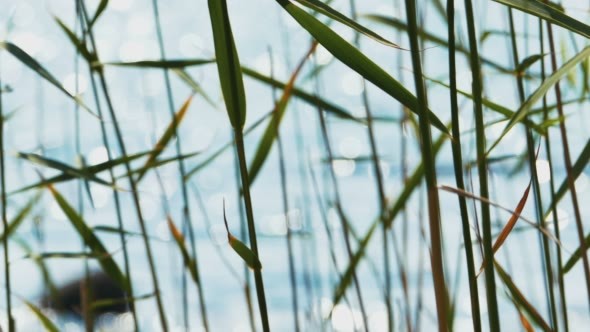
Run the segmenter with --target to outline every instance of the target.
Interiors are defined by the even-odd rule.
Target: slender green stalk
[[[292,306],[295,331],[300,331],[299,316],[299,309],[297,289],[297,280],[294,259],[292,233],[289,216],[289,204],[287,190],[287,177],[285,163],[284,149],[280,133],[277,134],[277,139],[279,155],[279,162],[283,205],[286,227],[287,233],[286,238],[288,255],[289,273],[292,301]]]
[[[86,332],[92,332],[94,328],[94,314],[91,306],[94,296],[91,278],[90,277],[90,270],[87,257],[83,258],[84,276],[81,298],[82,314]],[[81,134],[80,113],[80,108],[78,103],[74,101],[74,125],[75,147],[76,157],[80,167],[84,167],[84,159],[82,154],[80,134]],[[83,219],[84,213],[83,186],[86,185],[89,190],[89,184],[83,179],[77,180],[77,212]],[[74,95],[79,95],[79,66],[80,52],[77,48],[74,55],[75,88]],[[81,23],[79,25],[80,12],[79,3],[76,1],[75,15],[74,19],[75,23],[74,33],[77,35],[79,27],[83,30]],[[81,245],[83,252],[86,247],[83,239]]]
[[[569,143],[567,135],[567,130],[565,126],[565,121],[559,121],[559,128],[562,141],[563,153],[568,186],[570,192],[576,225],[578,238],[579,238],[582,255],[583,266],[586,284],[587,299],[590,304],[590,263],[588,257],[583,225],[579,206],[577,193],[575,183],[575,177],[573,173],[573,169],[569,147]],[[557,64],[555,44],[554,41],[552,24],[546,21],[547,27],[552,69],[555,73],[558,67]],[[554,87],[558,114],[561,118],[564,118],[561,90],[559,82],[557,82]]]
[[[161,327],[164,332],[168,332],[168,326],[163,305],[154,261],[150,242],[147,234],[147,230],[140,205],[139,194],[136,182],[132,175],[128,177],[134,205],[141,231],[151,276]],[[117,119],[113,105],[111,100],[103,70],[100,67],[97,71],[99,82],[104,95],[108,110],[114,126],[117,142],[122,155],[127,155],[127,151]],[[87,30],[92,48],[96,55],[97,60],[99,61],[98,51],[92,29]],[[88,28],[89,17],[84,2],[80,1],[82,16],[82,20]],[[127,174],[131,174],[131,167],[128,160],[124,164]]]
[[[127,289],[125,295],[125,300],[127,301],[134,325],[132,326],[136,332],[139,328],[136,310],[134,305],[133,284],[131,281],[131,273],[129,256],[125,232],[118,232],[123,254],[123,258],[125,274],[127,277]],[[117,186],[117,179],[112,168],[108,168],[109,180],[113,185],[113,189],[112,189],[118,228],[123,231],[123,228],[122,210],[119,192],[116,188]],[[89,71],[90,83],[95,104],[99,116],[102,120],[103,116],[102,108],[100,103],[97,84],[92,72],[90,64],[88,67]],[[105,148],[107,157],[107,161],[113,160],[113,154],[111,150],[105,123],[104,121],[99,121],[101,134],[102,143]]]
[[[288,257],[289,276],[290,282],[294,328],[296,332],[300,332],[299,313],[296,271],[294,260],[293,243],[292,237],[291,222],[289,216],[289,201],[287,179],[287,173],[285,163],[285,158],[284,149],[281,137],[280,129],[277,129],[278,156],[279,164],[280,178],[282,199],[286,230],[286,241]],[[269,54],[271,65],[271,78],[274,78],[274,64],[272,50],[269,48]],[[279,101],[278,101],[275,88],[273,88],[273,104],[277,105]]]
[[[563,274],[558,270],[557,277],[560,294],[560,306],[563,326],[565,332],[569,331],[566,297]],[[555,187],[550,139],[550,133],[548,130],[545,136],[545,148],[547,156],[547,160],[549,165],[550,185],[551,201],[556,203]],[[556,204],[552,204],[552,217],[557,241],[561,242],[560,229],[557,212]],[[543,20],[539,18],[539,33],[540,53],[545,55],[545,45],[543,24]],[[557,267],[563,266],[562,261],[562,257],[561,246],[557,245],[556,246]],[[544,81],[546,76],[545,67],[545,57],[541,57],[540,62],[541,76],[541,80]],[[547,97],[543,96],[543,118],[545,122],[548,118]]]
[[[470,58],[470,62],[472,77],[472,93],[474,97],[474,107],[476,134],[476,145],[480,192],[480,196],[484,198],[489,198],[485,131],[482,99],[483,97],[483,81],[481,75],[481,67],[478,48],[478,38],[476,34],[475,21],[475,16],[471,0],[465,0],[465,6],[468,32],[469,38]],[[489,263],[485,270],[486,297],[488,309],[490,331],[500,331],[500,326],[495,279],[494,264]],[[483,242],[484,260],[488,262],[493,262],[490,207],[488,203],[481,202],[481,214],[483,233]]]
[[[328,167],[327,167],[334,193],[334,205],[340,221],[345,245],[349,260],[352,261],[353,257],[353,252],[349,232],[349,225],[347,224],[340,197],[340,192],[338,183],[333,166],[334,157],[330,140],[324,112],[322,108],[318,106],[317,110],[320,126],[321,135],[327,156],[328,163]],[[363,321],[363,329],[368,332],[368,321],[361,290],[361,286],[358,280],[356,271],[353,271],[352,277]],[[319,78],[316,75],[316,90],[319,90]],[[319,95],[319,91],[315,92]]]
[[[248,224],[249,237],[251,249],[257,257],[260,257],[258,249],[256,232],[250,190],[243,136],[241,129],[235,129],[234,133],[240,169],[240,174],[242,186],[243,196]],[[255,282],[261,319],[264,332],[270,331],[264,286],[261,270],[256,268],[254,271]]]
[[[199,260],[197,258],[196,243],[190,210],[187,187],[184,180],[186,172],[183,160],[179,159],[177,164],[179,172],[179,179],[181,186],[182,200],[183,206],[182,210],[183,214],[183,227],[188,231],[191,248],[191,253],[198,265]],[[180,156],[182,152],[181,138],[178,134],[175,113],[175,109],[169,73],[165,68],[163,72],[166,90],[166,93],[169,111],[173,122],[174,134],[176,138],[175,143],[176,154]],[[164,42],[160,19],[158,4],[158,0],[152,0],[152,5],[157,34],[158,46],[160,50],[160,61],[166,61],[166,56],[164,46]],[[201,318],[205,331],[209,331],[209,323],[207,317],[207,312],[203,289],[200,276],[200,270],[197,265],[196,271],[197,271],[197,293],[200,305],[200,310]],[[191,328],[187,324],[186,328]],[[186,274],[186,269],[184,273]]]
[[[420,133],[422,156],[425,167],[425,176],[427,189],[431,251],[431,265],[434,284],[436,305],[438,322],[438,329],[440,332],[447,331],[449,327],[447,319],[449,301],[445,282],[442,241],[441,240],[440,217],[440,210],[437,183],[437,177],[430,128],[430,120],[428,116],[428,108],[426,90],[423,79],[421,60],[418,37],[417,17],[416,4],[414,0],[406,0],[406,12],[408,24],[408,34],[412,56],[412,64],[416,89],[416,94],[418,101],[418,105]]]
[[[379,214],[382,220],[382,249],[383,263],[384,293],[384,301],[386,306],[387,316],[387,331],[393,331],[394,323],[393,311],[391,297],[392,288],[391,281],[391,274],[389,250],[388,231],[385,220],[387,211],[387,200],[385,192],[385,188],[384,179],[379,159],[374,126],[373,117],[368,94],[366,81],[363,77],[362,82],[362,102],[364,107],[366,119],[367,130],[370,146],[370,151],[378,197],[379,205]],[[358,15],[355,0],[350,0],[351,16],[354,21],[358,21]],[[354,44],[360,49],[360,34],[356,31],[354,40]]]
[[[557,326],[556,318],[557,319],[555,296],[553,287],[554,279],[552,269],[551,256],[549,250],[548,238],[539,233],[539,238],[540,248],[543,253],[543,257],[540,262],[545,272],[545,288],[551,326],[555,330]],[[533,138],[531,130],[528,126],[524,127],[526,137],[527,145],[529,168],[531,173],[535,202],[535,209],[539,226],[544,228],[546,223],[543,217],[543,206],[536,165],[536,156]],[[512,8],[507,8],[508,12],[510,29],[513,62],[516,67],[520,62],[519,57]],[[518,90],[518,94],[521,104],[525,102],[525,95],[523,78],[520,74],[516,76]]]
[[[0,91],[0,162],[1,202],[2,206],[1,209],[3,229],[8,229],[6,189],[5,168],[5,153],[4,132],[5,126],[4,121],[3,102],[3,98],[4,91]],[[4,261],[5,290],[6,312],[8,319],[8,331],[11,332],[15,331],[15,322],[12,315],[11,282],[8,237],[3,241]],[[2,80],[0,75],[0,89],[2,86]]]
[[[232,144],[234,151],[233,156],[235,167],[234,165],[235,174],[236,188],[238,207],[238,212],[240,219],[240,238],[244,241],[247,237],[247,222],[243,204],[239,204],[242,200],[240,180],[240,168],[236,145]],[[250,269],[245,261],[243,265],[243,270],[245,281],[243,287],[246,303],[249,319],[250,327],[252,332],[256,332],[256,329],[254,315],[254,311],[252,303],[251,290],[251,278]]]
[[[448,31],[449,55],[450,99],[451,103],[452,127],[452,132],[454,139],[451,145],[452,149],[455,179],[458,188],[465,191],[465,185],[463,175],[463,163],[461,147],[461,134],[459,118],[459,108],[457,94],[456,56],[455,52],[456,48],[455,37],[455,0],[447,0],[447,7]],[[465,197],[458,195],[458,199],[462,224],[463,239],[465,244],[465,253],[469,286],[472,316],[472,320],[474,331],[481,331],[481,316],[479,304],[479,294],[478,290],[476,272],[474,264],[474,257],[471,236],[471,231],[467,203]]]

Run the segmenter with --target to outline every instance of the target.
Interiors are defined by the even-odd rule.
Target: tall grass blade
[[[590,56],[590,46],[588,46],[564,64],[543,82],[528,98],[513,115],[509,122],[504,129],[501,134],[492,145],[489,149],[487,153],[488,154],[496,147],[510,130],[518,123],[524,119],[535,104],[545,96],[548,91],[568,73],[579,64]]]
[[[65,89],[61,83],[48,71],[36,60],[23,50],[17,46],[9,42],[0,41],[0,49],[4,49],[12,55],[23,64],[32,70],[41,77],[54,86],[66,95],[72,99],[85,110],[95,117],[99,117],[87,107],[78,96],[75,96]]]
[[[277,102],[270,121],[261,139],[249,168],[249,182],[251,186],[267,158],[272,146],[277,138],[279,131],[280,124],[285,113],[286,113],[287,107],[292,95],[291,93],[295,82],[305,63],[311,56],[317,47],[317,43],[313,42],[309,50],[305,54],[292,74],[287,84],[279,101]]]
[[[56,325],[45,315],[41,309],[32,303],[23,299],[22,298],[23,303],[30,309],[39,320],[41,323],[46,332],[58,332],[60,331]]]
[[[228,13],[226,0],[208,0],[209,11],[212,27],[219,78],[226,107],[230,121],[234,129],[242,129],[245,123],[246,117],[246,99],[240,63],[233,37]]]
[[[400,46],[386,39],[369,29],[358,23],[354,20],[347,17],[338,11],[334,9],[328,5],[320,1],[316,0],[294,0],[300,4],[332,19],[347,26],[368,37],[375,40],[380,43],[388,46],[400,49],[402,48]]]
[[[235,237],[230,233],[228,223],[225,212],[225,206],[224,204],[223,212],[224,222],[228,238],[228,242],[232,248],[244,261],[252,270],[259,271],[262,269],[262,265],[256,254],[242,242]]]
[[[498,275],[508,289],[513,299],[517,304],[521,308],[526,312],[535,324],[544,331],[552,331],[552,330],[532,304],[528,301],[522,293],[514,283],[511,278],[498,263],[494,261],[494,265],[496,269]]]
[[[567,15],[561,10],[557,9],[555,5],[548,3],[544,3],[538,0],[492,0],[494,1],[508,6],[543,19],[549,23],[557,25],[587,38],[590,38],[590,26],[587,25]]]
[[[417,98],[401,84],[389,75],[380,67],[328,27],[312,16],[288,0],[276,0],[305,30],[306,30],[326,49],[343,63],[354,71],[401,103],[414,113],[419,114]],[[430,110],[427,116],[434,126],[449,136],[450,133],[441,120]]]
[[[530,181],[524,193],[514,211],[514,212],[496,239],[492,247],[493,255],[497,252],[504,243],[514,228],[526,204],[532,184],[532,181]],[[478,275],[483,271],[486,265],[486,261],[485,258],[480,269]]]
[[[140,170],[137,176],[136,180],[139,182],[143,177],[146,173],[149,168],[153,166],[154,163],[158,157],[164,150],[168,144],[175,136],[177,132],[178,127],[182,121],[192,101],[193,95],[191,95],[184,103],[174,117],[167,127],[165,131],[159,139],[152,150],[147,159],[144,165]]]
[[[103,269],[122,289],[127,290],[128,288],[128,279],[122,272],[102,243],[82,218],[76,211],[56,189],[51,185],[47,185],[47,188],[51,193],[59,206],[85,243],[92,251],[92,253],[101,256],[99,263]]]

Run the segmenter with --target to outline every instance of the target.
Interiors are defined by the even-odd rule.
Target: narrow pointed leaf
[[[234,141],[232,140],[221,147],[213,153],[207,158],[189,171],[185,176],[184,181],[185,182],[189,181],[190,178],[211,163],[220,156],[224,152],[234,144]],[[248,128],[244,131],[244,135],[248,135],[250,133],[258,127],[271,115],[272,115],[272,111],[263,116]]]
[[[567,15],[562,11],[559,10],[552,5],[536,0],[494,0],[494,1],[508,6],[543,19],[551,23],[562,27],[587,38],[590,38],[590,26],[587,25]]]
[[[396,48],[401,49],[398,45],[382,37],[376,33],[351,19],[324,3],[320,1],[316,0],[294,0],[298,3],[304,6],[324,15],[349,27],[364,35],[377,41],[385,45]]]
[[[249,184],[252,185],[257,175],[269,154],[272,146],[278,135],[280,124],[285,113],[292,94],[293,87],[296,80],[304,65],[316,49],[317,43],[313,41],[312,45],[301,60],[291,76],[286,86],[280,99],[277,103],[274,110],[270,121],[260,141],[249,169],[248,176]]]
[[[71,173],[65,173],[46,179],[44,179],[36,183],[19,189],[8,194],[11,195],[21,193],[33,189],[43,187],[50,184],[54,184],[78,178],[77,171],[82,172],[85,174],[89,174],[94,175],[100,172],[113,168],[117,166],[134,160],[149,154],[151,151],[127,155],[119,158],[110,160],[102,163],[90,166],[80,169],[75,172]]]
[[[511,278],[498,263],[494,260],[494,266],[498,275],[508,289],[513,299],[519,307],[521,307],[529,316],[532,320],[534,324],[541,328],[544,331],[552,331],[548,324],[546,323],[541,315],[534,307],[525,297],[522,293],[514,283]]]
[[[393,78],[356,48],[346,41],[332,30],[311,15],[288,0],[276,0],[282,7],[329,52],[368,81],[372,83],[408,108],[411,111],[418,114],[418,102],[415,96],[401,84]],[[435,114],[430,111],[428,115],[433,126],[450,136],[450,133],[441,120],[437,118]]]
[[[572,170],[572,175],[574,179],[577,179],[583,172],[585,168],[589,165],[590,161],[590,140],[588,140],[582,151],[574,163]],[[549,206],[544,216],[546,219],[553,209],[559,202],[565,196],[569,189],[568,187],[567,178],[565,178],[561,183],[558,188],[554,195],[554,200]]]
[[[241,130],[245,124],[246,116],[246,100],[240,63],[234,41],[228,13],[226,0],[208,0],[208,4],[213,33],[213,35],[218,72],[225,104],[232,127],[237,130]]]
[[[167,128],[155,145],[148,157],[143,167],[140,171],[137,177],[136,181],[140,181],[148,170],[156,160],[158,156],[162,153],[165,148],[175,135],[179,126],[185,115],[192,101],[193,95],[191,95],[184,103],[171,121]]]
[[[180,69],[191,66],[205,65],[215,63],[215,59],[180,59],[176,60],[172,59],[168,59],[166,60],[147,60],[128,62],[104,62],[99,64],[95,63],[94,66],[108,66],[131,67],[146,68],[169,69]]]
[[[101,1],[97,7],[95,14],[89,24],[89,28],[87,29],[92,29],[93,26],[100,17],[107,7],[109,2],[109,0],[101,0]]]
[[[128,280],[122,272],[102,243],[90,228],[88,228],[87,224],[83,219],[66,200],[52,185],[46,186],[53,196],[55,200],[70,222],[85,243],[93,253],[101,256],[104,258],[99,259],[99,263],[102,268],[122,289],[127,290],[128,288]]]
[[[53,85],[77,103],[84,109],[89,112],[93,116],[98,118],[98,116],[94,113],[86,106],[83,103],[79,97],[73,95],[63,87],[61,83],[48,71],[38,62],[27,53],[23,50],[17,46],[9,42],[0,41],[0,49],[3,49],[7,51],[23,64],[32,70],[51,84]]]
[[[365,254],[370,241],[381,222],[385,222],[385,227],[390,228],[398,213],[402,211],[407,202],[416,188],[418,188],[424,176],[424,165],[420,163],[408,179],[405,184],[402,191],[387,212],[387,219],[376,218],[358,244],[357,250],[352,257],[346,269],[334,290],[332,301],[334,306],[338,304],[344,296],[347,289],[352,283],[354,273]],[[437,140],[433,142],[433,153],[436,157],[447,137],[446,135],[441,135]]]
[[[82,56],[88,63],[92,63],[96,61],[96,55],[89,51],[85,43],[77,37],[75,33],[57,17],[54,18],[58,25],[66,35],[70,41],[75,47]]]
[[[352,120],[358,122],[360,121],[343,108],[334,104],[327,100],[315,95],[308,93],[301,89],[294,86],[291,90],[291,94],[314,107],[320,107],[325,111],[343,119]],[[287,84],[262,74],[252,69],[246,67],[242,67],[242,72],[247,76],[265,84],[284,90],[287,88]]]
[[[531,187],[532,182],[529,183],[525,191],[513,213],[508,221],[496,239],[493,245],[492,250],[492,255],[496,253],[505,241],[513,229],[521,214],[526,204],[529,194]],[[486,265],[485,258],[477,275],[481,274],[484,269]]]
[[[27,203],[16,215],[9,223],[5,231],[0,236],[0,242],[4,241],[10,237],[17,229],[28,216],[39,201],[42,194],[42,190],[34,195]]]
[[[544,81],[529,97],[519,108],[514,114],[499,137],[489,149],[487,153],[489,154],[500,142],[513,127],[525,118],[534,105],[545,96],[545,94],[571,70],[581,62],[590,56],[590,46],[588,46],[564,64],[555,72]]]
[[[230,233],[228,224],[225,212],[225,203],[224,201],[223,216],[229,243],[233,250],[242,258],[249,268],[256,270],[262,270],[262,265],[256,254],[242,242],[236,238]]]
[[[183,235],[182,234],[175,225],[170,216],[167,216],[167,221],[169,229],[180,251],[183,258],[184,264],[186,268],[189,272],[194,282],[198,283],[199,278],[198,277],[197,265],[195,259],[191,257],[186,247]]]
[[[562,273],[568,273],[574,266],[582,257],[582,249],[580,245],[572,254],[565,264],[561,270]],[[586,249],[590,248],[590,234],[588,234],[585,238],[585,245]]]
[[[29,153],[18,153],[18,157],[27,160],[36,164],[54,169],[61,171],[65,174],[84,179],[88,180],[107,186],[111,187],[112,184],[95,176],[91,173],[86,172],[82,169],[78,169],[70,166],[64,163],[35,154]]]
[[[32,303],[23,299],[23,303],[30,309],[39,320],[46,332],[58,332],[60,331],[54,323],[45,315],[41,309]]]

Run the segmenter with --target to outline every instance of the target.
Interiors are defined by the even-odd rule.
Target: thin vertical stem
[[[5,164],[5,153],[4,130],[5,128],[4,123],[3,102],[2,98],[4,91],[0,91],[0,175],[1,189],[0,196],[1,194],[2,205],[1,209],[3,229],[8,230],[6,188],[6,181],[5,177],[6,173]],[[5,292],[6,308],[6,312],[8,319],[8,331],[11,332],[15,331],[15,323],[12,314],[11,287],[9,252],[8,238],[7,236],[3,242],[4,260]],[[2,86],[2,80],[0,75],[0,90]]]
[[[565,121],[560,121],[559,124],[560,133],[562,140],[563,154],[566,171],[568,188],[570,192],[577,230],[577,234],[580,242],[580,247],[586,284],[587,298],[590,304],[590,264],[587,253],[587,247],[584,236],[584,232],[575,183],[575,177],[573,173],[573,168],[569,148],[569,144],[567,134],[567,130],[565,126]],[[557,63],[555,45],[553,35],[552,23],[546,22],[547,26],[551,60],[552,70],[557,72]],[[561,90],[559,82],[557,82],[554,88],[556,99],[556,103],[559,117],[564,118]]]
[[[447,0],[447,7],[448,30],[449,50],[449,65],[450,93],[452,124],[452,132],[454,139],[452,143],[452,148],[455,179],[457,186],[460,190],[465,190],[465,185],[463,175],[463,163],[461,147],[461,136],[459,116],[459,110],[457,94],[456,59],[455,24],[455,4],[454,0]],[[479,304],[479,298],[476,273],[474,263],[474,259],[468,210],[466,200],[464,196],[458,195],[458,199],[460,210],[467,268],[472,316],[472,320],[474,331],[481,331],[481,316]]]
[[[569,327],[567,309],[565,289],[563,274],[559,270],[557,273],[557,277],[560,294],[560,306],[562,316],[562,320],[564,327],[564,331],[569,332]],[[555,187],[550,139],[550,133],[548,129],[545,135],[545,148],[547,156],[547,160],[549,165],[550,179],[550,185],[551,201],[556,202],[555,191],[556,193]],[[552,217],[557,241],[561,242],[560,229],[557,212],[556,204],[552,204]],[[543,20],[539,18],[539,32],[540,54],[545,54],[545,45],[543,24]],[[556,245],[557,266],[559,267],[563,266],[562,261],[562,257],[561,246]],[[548,118],[547,97],[543,96],[543,120],[547,122]],[[546,76],[545,67],[545,57],[541,57],[540,62],[541,76],[541,80],[544,81]]]
[[[260,257],[258,249],[256,232],[251,198],[249,184],[249,180],[244,145],[242,129],[235,129],[234,134],[238,157],[243,194],[243,196],[248,224],[248,230],[251,249],[257,257]],[[256,289],[263,330],[265,332],[270,331],[265,293],[261,269],[255,269],[254,273]]]
[[[478,48],[478,39],[476,34],[475,19],[473,7],[471,0],[465,0],[465,7],[469,40],[470,56],[470,62],[472,77],[472,91],[474,102],[474,108],[475,120],[477,161],[480,190],[480,196],[484,198],[489,198],[485,132],[483,106],[483,81],[481,75],[481,67]],[[490,330],[495,331],[500,331],[500,326],[495,279],[495,271],[493,260],[490,205],[482,201],[481,208],[483,235],[483,242],[484,260],[489,262],[485,269],[486,298],[487,302]]]
[[[190,210],[188,199],[188,193],[186,184],[184,180],[186,172],[183,160],[180,158],[177,163],[179,172],[179,180],[181,184],[183,221],[183,226],[188,231],[192,254],[196,262],[198,262],[196,248],[196,243]],[[165,68],[163,72],[166,90],[167,101],[170,114],[173,122],[174,134],[176,138],[175,143],[176,154],[182,156],[182,151],[181,138],[178,134],[173,97],[169,73]],[[159,10],[157,0],[152,0],[152,4],[157,37],[161,60],[165,62],[166,58],[164,46],[164,42],[160,19]],[[200,305],[200,310],[201,318],[205,331],[209,331],[209,323],[208,323],[206,306],[203,289],[200,276],[200,270],[197,265],[196,271],[197,287],[197,293]]]
[[[363,77],[362,82],[362,102],[364,107],[366,119],[367,133],[369,140],[371,157],[379,203],[379,212],[382,228],[382,256],[383,262],[384,294],[384,300],[387,312],[387,331],[393,331],[394,322],[391,295],[391,274],[389,250],[388,231],[386,224],[387,204],[387,200],[385,190],[384,178],[382,172],[379,159],[374,126],[373,117],[368,94],[366,81]],[[358,17],[355,0],[350,0],[351,14],[352,19],[356,21]],[[360,49],[360,42],[359,40],[360,34],[356,31],[354,40],[354,44]]]
[[[131,192],[135,209],[140,227],[141,233],[145,248],[157,306],[159,316],[162,330],[167,332],[168,328],[164,308],[162,301],[158,280],[150,242],[147,233],[147,229],[140,204],[139,195],[137,188],[137,183],[132,175],[130,163],[127,160],[124,164],[128,176],[128,180],[131,187]],[[119,149],[122,155],[127,155],[127,150],[123,139],[121,130],[119,126],[106,81],[102,68],[98,68],[97,72],[100,85],[103,92],[109,113],[112,120]],[[83,1],[79,1],[82,14],[82,20],[88,28],[89,19],[87,11]],[[87,31],[93,50],[99,60],[98,51],[92,29],[88,29]]]
[[[552,266],[548,240],[543,234],[539,233],[539,241],[543,256],[541,263],[545,272],[545,277],[544,279],[546,291],[546,297],[548,304],[550,322],[553,329],[557,328],[557,318],[555,300],[555,296],[553,288],[553,283],[554,279],[552,271]],[[527,144],[529,168],[531,172],[537,218],[539,226],[545,228],[545,221],[543,217],[543,207],[536,165],[536,156],[533,138],[530,127],[524,126]],[[513,61],[514,66],[517,66],[520,60],[519,59],[515,28],[514,23],[513,10],[508,8],[511,41]],[[524,83],[521,75],[516,75],[520,103],[525,103],[525,98]]]
[[[425,168],[425,174],[428,203],[430,236],[431,246],[431,265],[434,284],[436,305],[438,322],[438,330],[441,332],[448,330],[448,296],[445,281],[443,258],[443,253],[440,223],[440,211],[435,162],[433,151],[426,91],[423,79],[421,59],[418,38],[417,15],[416,4],[414,0],[406,0],[406,11],[408,26],[408,34],[412,56],[412,65],[418,103],[419,122],[422,156]]]

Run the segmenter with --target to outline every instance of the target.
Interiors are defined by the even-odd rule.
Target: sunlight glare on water
[[[542,184],[549,182],[551,179],[551,174],[550,165],[548,161],[543,159],[540,159],[536,161],[536,167],[538,179],[539,183]]]

